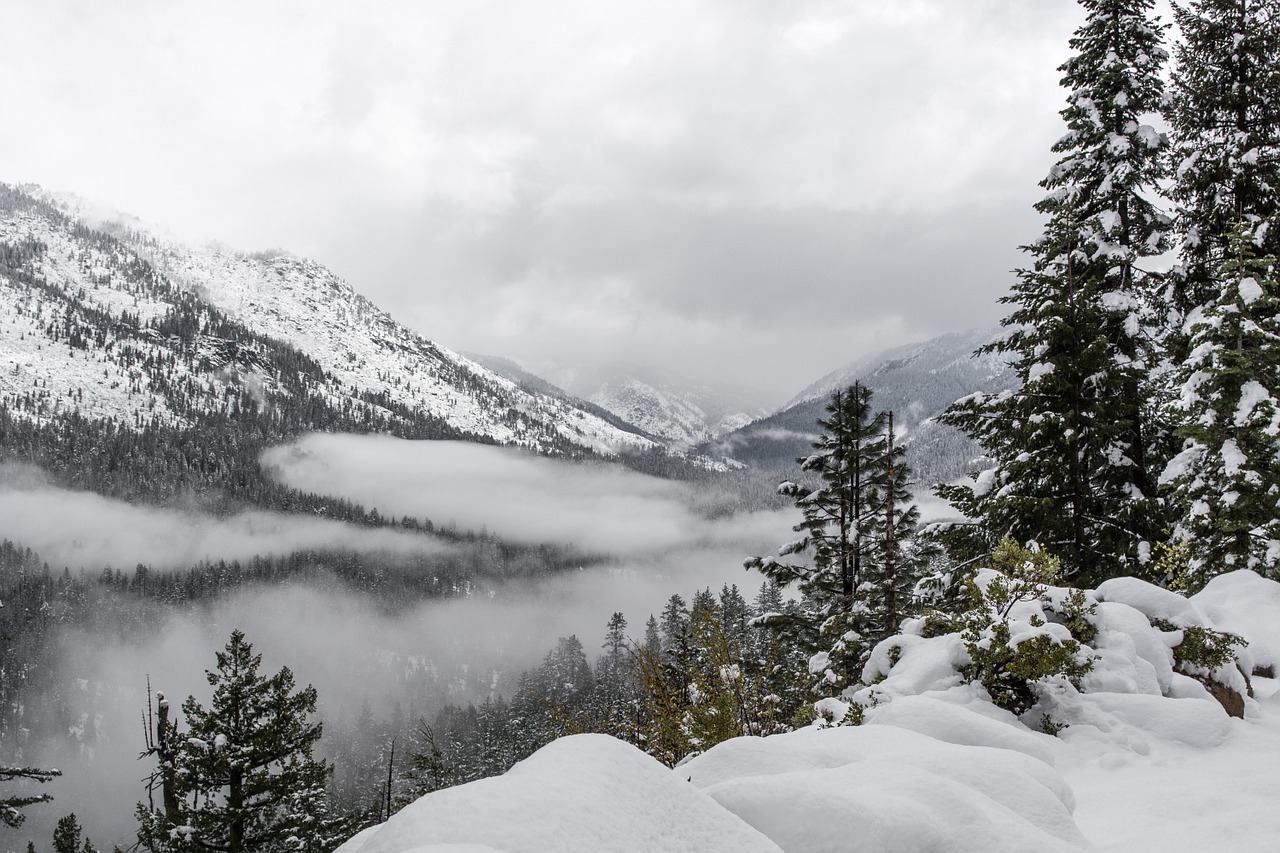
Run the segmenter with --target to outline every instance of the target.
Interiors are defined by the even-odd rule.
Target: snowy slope
[[[1132,578],[1109,583],[1090,595],[1098,602],[1095,669],[1078,692],[1064,684],[1049,688],[1053,712],[1070,725],[1055,738],[992,705],[982,688],[955,680],[955,635],[893,637],[903,651],[875,688],[880,698],[862,727],[812,728],[767,738],[732,738],[670,771],[628,745],[597,734],[557,740],[501,777],[433,793],[339,848],[340,853],[398,853],[413,850],[733,850],[778,848],[793,853],[832,851],[1043,851],[1099,849],[1119,851],[1269,851],[1280,836],[1280,695],[1275,678],[1254,673],[1243,719],[1231,718],[1198,681],[1176,672],[1171,648],[1182,635],[1151,624],[1152,617],[1183,627],[1197,624],[1240,632],[1251,644],[1240,660],[1245,669],[1273,661],[1280,646],[1280,585],[1248,571],[1221,576],[1190,601]]]
[[[175,362],[174,382],[198,384],[204,403],[248,391],[253,394],[282,393],[278,377],[257,370],[254,361],[234,363],[241,352],[223,339],[159,336],[154,328],[181,298],[215,308],[252,334],[310,357],[326,375],[316,394],[338,408],[358,399],[439,419],[465,434],[542,449],[560,442],[604,453],[653,447],[655,442],[554,397],[533,393],[455,353],[404,328],[319,263],[282,254],[247,256],[216,247],[194,249],[128,225],[104,225],[113,235],[92,232],[74,217],[80,209],[73,200],[3,187],[4,204],[0,205],[0,245],[40,248],[38,258],[16,249],[0,269],[0,395],[11,401],[34,393],[44,399],[46,412],[78,410],[88,416],[112,416],[126,424],[153,417],[172,424],[190,421],[136,364],[150,357]],[[178,349],[206,348],[216,361],[220,352],[232,366],[195,358],[187,370]],[[70,310],[81,333],[73,345],[57,320]]]
[[[587,367],[560,367],[551,372],[552,379],[561,387],[653,435],[662,437],[677,447],[686,448],[708,441],[740,427],[767,412],[758,402],[759,395],[748,390],[725,385],[714,385],[668,371],[626,363],[611,363]]]
[[[962,376],[965,386],[1007,381],[1009,370],[1003,359],[995,355],[973,356],[975,350],[997,337],[1001,330],[983,328],[945,334],[922,342],[895,347],[852,362],[820,378],[797,394],[784,408],[790,408],[809,401],[825,401],[835,389],[846,387],[856,379],[873,386],[889,384],[890,377],[911,377],[919,384],[928,376]]]

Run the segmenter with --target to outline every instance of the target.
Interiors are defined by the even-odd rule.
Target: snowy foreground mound
[[[1274,850],[1280,829],[1280,705],[1273,670],[1280,650],[1280,585],[1246,571],[1220,577],[1190,601],[1138,581],[1113,581],[1096,591],[1097,663],[1079,692],[1067,684],[1047,686],[1045,705],[1066,728],[1056,737],[1040,733],[989,702],[984,691],[955,677],[956,638],[904,636],[864,726],[811,729],[771,737],[730,739],[672,771],[628,744],[599,734],[558,740],[501,776],[430,794],[342,846],[341,853],[453,851],[837,851]],[[1231,718],[1199,680],[1178,672],[1172,650],[1181,637],[1170,627],[1199,625],[1237,633],[1250,642],[1230,670],[1212,674],[1254,693],[1244,701],[1244,719]]]

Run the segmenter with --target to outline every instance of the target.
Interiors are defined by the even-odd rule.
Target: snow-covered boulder
[[[1167,622],[1179,628],[1195,626],[1212,626],[1212,622],[1202,613],[1192,600],[1134,577],[1120,577],[1108,580],[1101,584],[1094,593],[1098,601],[1123,603],[1141,612],[1150,619]]]
[[[1264,578],[1250,570],[1239,570],[1213,578],[1192,600],[1219,628],[1241,635],[1248,640],[1249,646],[1238,654],[1242,662],[1248,660],[1250,672],[1262,675],[1269,670],[1273,679],[1280,668],[1280,596],[1280,584]]]
[[[866,718],[868,723],[898,727],[932,737],[949,744],[1007,749],[1023,753],[1048,765],[1054,764],[1053,752],[1048,742],[1052,740],[1050,736],[1030,730],[1020,724],[1015,716],[977,698],[963,705],[955,701],[947,701],[927,695],[908,695],[867,711]]]
[[[737,738],[720,744],[677,769],[691,781],[788,851],[814,853],[825,851],[1048,851],[1074,849],[1085,841],[1072,819],[1073,793],[1060,776],[1045,762],[1017,750],[955,744],[895,726],[870,724],[859,727],[813,728],[766,738]],[[984,718],[971,711],[955,709],[981,723]],[[1017,731],[1006,727],[1014,741]]]
[[[398,853],[439,851],[580,851],[584,853],[611,851],[671,851],[743,853],[779,853],[777,845],[678,775],[637,748],[606,735],[586,734],[557,739],[503,775],[427,794],[372,831],[358,835],[338,849],[338,853]]]

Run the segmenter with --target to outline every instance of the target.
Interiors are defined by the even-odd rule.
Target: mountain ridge
[[[792,466],[796,459],[808,454],[818,435],[817,420],[822,417],[831,392],[859,381],[872,389],[872,409],[895,411],[895,430],[908,446],[908,460],[919,482],[930,486],[939,482],[947,482],[985,466],[980,445],[953,428],[940,424],[935,418],[955,400],[978,391],[993,393],[1017,386],[1015,376],[1003,359],[993,354],[975,355],[975,350],[1004,333],[997,328],[983,328],[945,334],[934,338],[889,349],[851,362],[813,382],[778,411],[698,448],[698,452],[724,458],[729,462],[772,471]]]
[[[558,399],[529,390],[400,325],[320,263],[282,253],[241,254],[214,247],[194,249],[142,231],[132,221],[113,234],[88,226],[63,199],[31,187],[0,186],[0,397],[18,413],[36,417],[74,411],[135,426],[152,419],[172,425],[190,425],[193,411],[276,404],[323,405],[367,413],[370,423],[407,422],[417,416],[441,422],[460,435],[547,452],[579,451],[604,455],[657,450],[655,440]],[[305,391],[282,363],[299,354],[313,361]]]

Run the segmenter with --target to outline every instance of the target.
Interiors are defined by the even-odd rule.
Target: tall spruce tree
[[[1185,441],[1182,452],[1172,460],[1163,477],[1180,516],[1174,528],[1174,539],[1187,549],[1190,588],[1199,588],[1215,574],[1245,567],[1280,578],[1280,276],[1275,255],[1262,255],[1256,227],[1241,222],[1233,235],[1230,254],[1215,277],[1221,288],[1216,302],[1204,310],[1196,309],[1188,320],[1190,355],[1177,374],[1181,381],[1174,404],[1185,420],[1177,435]]]
[[[1167,300],[1171,307],[1166,341],[1171,368],[1167,410],[1183,447],[1161,476],[1176,514],[1173,537],[1185,547],[1190,563],[1189,582],[1195,588],[1217,573],[1245,566],[1275,574],[1279,558],[1275,467],[1280,461],[1275,415],[1279,353],[1275,261],[1280,252],[1280,63],[1280,0],[1197,0],[1174,10],[1182,34],[1168,115],[1177,145],[1173,188],[1181,231],[1180,264],[1171,277]]]
[[[1174,181],[1170,194],[1178,205],[1181,245],[1179,274],[1170,277],[1169,304],[1173,307],[1171,357],[1176,364],[1190,352],[1189,331],[1181,323],[1195,309],[1217,304],[1222,293],[1217,279],[1230,252],[1231,234],[1238,221],[1258,218],[1252,227],[1262,256],[1280,254],[1280,228],[1257,228],[1262,222],[1274,222],[1280,203],[1280,0],[1194,0],[1173,10],[1183,39],[1175,46],[1176,67],[1166,116],[1175,137]]]
[[[1134,572],[1164,528],[1155,479],[1164,462],[1152,456],[1157,437],[1150,418],[1148,378],[1154,355],[1148,335],[1157,277],[1141,268],[1141,261],[1165,251],[1170,223],[1151,200],[1164,173],[1167,140],[1143,119],[1162,108],[1162,27],[1149,16],[1153,0],[1080,0],[1088,17],[1069,42],[1074,53],[1060,68],[1069,95],[1062,113],[1069,130],[1052,148],[1061,156],[1041,185],[1047,193],[1035,208],[1048,217],[1043,237],[1023,249],[1035,259],[1002,302],[1017,306],[1003,322],[1010,333],[982,351],[1005,354],[1021,381],[1021,389],[992,397],[977,395],[955,403],[942,418],[980,441],[995,467],[966,484],[941,487],[938,492],[977,524],[951,526],[943,535],[954,556],[967,559],[989,551],[1003,536],[1039,541],[1061,556],[1068,575],[1081,583]]]
[[[259,674],[261,659],[239,630],[233,632],[224,650],[216,653],[217,669],[205,672],[214,694],[208,709],[191,697],[182,704],[188,730],[177,738],[176,723],[165,739],[173,745],[171,782],[178,803],[176,816],[139,804],[139,844],[154,851],[197,850],[243,853],[290,850],[308,853],[329,850],[343,839],[344,826],[329,816],[325,786],[331,770],[311,755],[321,735],[321,725],[310,721],[317,701],[314,687],[295,690],[293,676],[287,666],[269,678]]]
[[[887,430],[888,413],[871,413],[871,390],[859,383],[835,392],[826,410],[829,417],[817,421],[825,433],[814,445],[814,453],[800,460],[801,469],[816,474],[821,484],[816,489],[786,481],[778,491],[794,499],[804,518],[794,529],[804,536],[780,548],[779,558],[809,552],[812,559],[806,563],[783,562],[773,557],[752,557],[745,562],[746,568],[759,570],[779,588],[795,584],[802,595],[801,607],[759,617],[759,623],[784,635],[810,655],[810,670],[819,680],[814,689],[831,695],[857,682],[871,645],[896,630],[897,616],[905,615],[902,598],[913,564],[902,544],[909,541],[917,514],[907,487],[908,470],[902,459],[903,447],[894,447]],[[895,616],[886,616],[885,605],[892,609]]]

